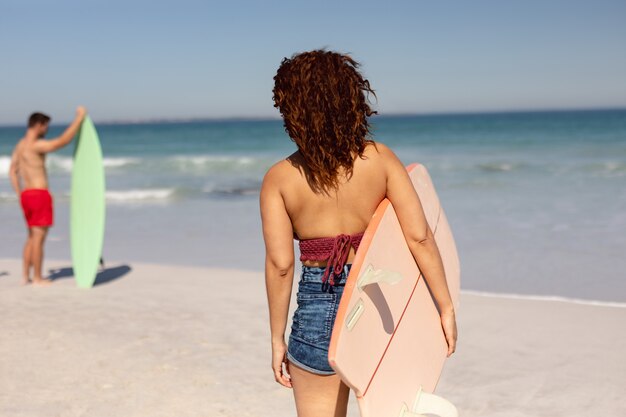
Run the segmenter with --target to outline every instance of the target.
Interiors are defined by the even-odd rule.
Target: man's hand
[[[87,113],[87,111],[85,107],[83,106],[78,106],[76,110],[76,118],[81,120],[82,121]]]

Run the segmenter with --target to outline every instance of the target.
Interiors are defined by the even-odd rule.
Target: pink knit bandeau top
[[[328,237],[300,240],[299,243],[301,261],[327,261],[327,266],[322,278],[324,284],[329,280],[330,286],[334,285],[334,279],[339,276],[342,272],[352,246],[356,252],[360,243],[364,233],[362,232],[351,235],[341,234],[334,237]]]

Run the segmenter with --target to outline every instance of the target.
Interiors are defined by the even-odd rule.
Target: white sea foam
[[[68,157],[61,156],[55,155],[50,155],[47,159],[47,167],[51,173],[58,172],[71,172],[72,164],[72,158]],[[11,156],[0,156],[0,177],[8,177],[9,170],[11,162]]]
[[[56,155],[49,155],[47,159],[47,167],[50,173],[62,172],[69,173],[72,171],[73,161],[71,157],[62,156]]]
[[[212,172],[235,171],[244,169],[247,170],[258,168],[262,168],[271,164],[263,159],[246,156],[210,155],[199,155],[197,156],[179,156],[171,157],[169,162],[173,165],[175,169],[185,172]]]
[[[172,198],[176,190],[172,188],[167,188],[165,189],[133,189],[129,190],[107,191],[105,194],[107,201],[114,202],[145,201],[156,200],[166,200]]]
[[[521,299],[526,300],[549,301],[563,302],[586,305],[600,306],[607,307],[626,308],[626,303],[595,300],[590,300],[575,298],[564,297],[560,296],[528,295],[508,293],[497,293],[480,291],[470,290],[461,290],[461,293],[481,296],[501,298]]]
[[[206,155],[202,156],[184,156],[174,157],[179,161],[184,162],[188,161],[194,164],[202,165],[205,164],[219,163],[240,164],[248,164],[252,163],[254,159],[250,157],[242,156],[235,156],[213,155]]]
[[[62,172],[69,173],[72,171],[73,163],[73,159],[70,157],[55,155],[50,155],[47,162],[49,170],[53,173],[56,172]],[[103,165],[105,168],[117,168],[132,165],[136,165],[141,164],[142,159],[131,157],[112,157],[108,158],[103,158]]]
[[[180,173],[219,173],[246,170],[259,171],[263,170],[271,165],[272,160],[245,156],[211,155],[200,155],[196,156],[179,156],[160,158],[120,157],[103,157],[103,165],[106,171],[113,171],[134,170],[163,172],[165,169]],[[73,161],[72,157],[60,155],[48,155],[46,164],[50,175],[67,174],[72,173]],[[0,156],[0,177],[8,177],[11,158],[7,156]]]
[[[590,165],[589,168],[593,173],[599,176],[606,177],[620,177],[626,175],[626,164],[621,162],[613,161],[606,161],[602,163],[594,164]]]
[[[487,163],[479,164],[478,167],[482,170],[492,172],[507,172],[521,167],[521,164],[511,163],[503,163],[494,162],[492,163]]]
[[[60,172],[67,173],[71,173],[73,164],[73,161],[71,157],[56,155],[49,155],[47,159],[47,167],[51,174]],[[132,165],[139,165],[143,161],[139,158],[127,157],[112,157],[103,159],[103,165],[105,168],[117,168]],[[0,156],[0,177],[7,177],[9,171],[11,160],[10,156]]]
[[[106,168],[113,168],[139,164],[141,163],[141,159],[139,158],[123,157],[119,157],[115,158],[111,157],[112,158],[103,158],[103,166]]]
[[[5,156],[0,156],[0,177],[8,177],[9,170],[11,161],[11,157]]]
[[[0,192],[0,201],[17,201],[17,196],[15,193],[9,192]]]

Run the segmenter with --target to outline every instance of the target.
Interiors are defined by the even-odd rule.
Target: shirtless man
[[[49,140],[43,140],[48,130],[50,117],[41,113],[34,113],[30,116],[26,133],[16,146],[12,155],[10,170],[10,177],[12,185],[21,203],[28,229],[28,237],[24,246],[23,255],[23,284],[31,283],[30,269],[33,268],[32,281],[34,285],[47,285],[51,282],[42,277],[43,248],[48,229],[53,223],[53,208],[52,197],[48,190],[48,182],[45,161],[46,154],[57,150],[69,144],[77,133],[86,112],[85,107],[78,107],[76,111],[76,117],[66,130],[59,137]]]

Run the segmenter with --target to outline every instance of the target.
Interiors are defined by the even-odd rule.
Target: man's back
[[[36,141],[41,139],[32,140],[27,138],[23,138],[18,143],[14,151],[17,164],[17,171],[24,189],[48,189],[48,183],[45,165],[45,153],[40,153],[35,149]]]

